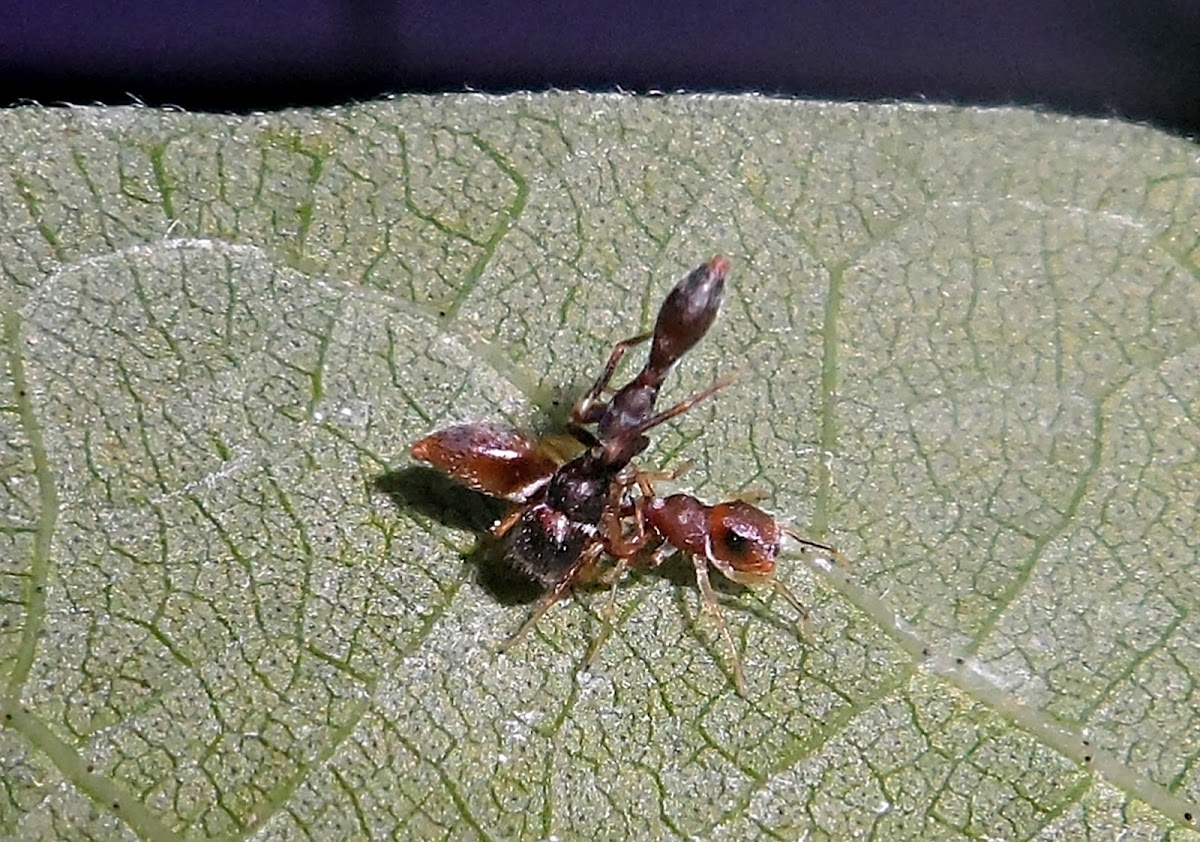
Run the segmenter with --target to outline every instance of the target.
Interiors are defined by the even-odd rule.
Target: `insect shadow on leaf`
[[[510,605],[532,603],[542,594],[541,587],[516,572],[505,562],[503,542],[491,536],[490,528],[507,510],[504,502],[467,488],[436,470],[422,466],[413,465],[383,473],[372,479],[372,487],[389,498],[398,510],[411,513],[455,529],[473,532],[478,538],[476,546],[466,555],[466,560],[476,572],[476,580],[498,603]]]

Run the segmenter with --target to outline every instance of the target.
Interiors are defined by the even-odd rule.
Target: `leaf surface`
[[[0,114],[0,304],[3,314],[0,480],[0,835],[16,838],[704,838],[1196,838],[1200,590],[1195,583],[1200,485],[1200,166],[1195,146],[1145,128],[1019,111],[810,103],[715,97],[642,98],[552,95],[413,97],[326,111],[231,117],[119,109],[15,109]],[[665,291],[684,271],[719,251],[734,262],[725,313],[668,384],[664,406],[740,366],[745,376],[656,435],[646,465],[692,464],[678,484],[709,501],[755,491],[784,522],[837,543],[853,563],[843,569],[789,555],[780,574],[814,612],[818,641],[804,641],[786,604],[757,592],[727,592],[724,610],[745,664],[751,700],[734,694],[728,659],[684,572],[636,575],[618,590],[619,624],[590,673],[577,670],[602,621],[605,594],[592,591],[556,608],[510,653],[495,651],[530,609],[528,597],[490,580],[473,535],[495,512],[409,464],[408,443],[447,422],[482,418],[551,430],[618,340],[648,328]]]

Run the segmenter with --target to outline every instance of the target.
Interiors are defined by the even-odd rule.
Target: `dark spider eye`
[[[730,551],[736,554],[740,554],[745,551],[749,543],[749,539],[733,530],[729,530],[726,534],[723,542]]]

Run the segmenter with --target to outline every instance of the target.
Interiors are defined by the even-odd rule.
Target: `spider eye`
[[[726,532],[723,542],[726,548],[733,554],[740,555],[745,552],[750,543],[750,540],[735,530],[730,529]]]

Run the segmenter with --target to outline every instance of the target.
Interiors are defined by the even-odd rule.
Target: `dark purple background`
[[[640,2],[488,0],[295,0],[117,0],[100,9],[72,0],[8,0],[0,10],[0,104],[27,98],[44,102],[171,103],[194,109],[240,110],[323,104],[404,91],[565,87],[640,90],[755,90],[772,94],[863,99],[923,97],[964,103],[1029,104],[1078,113],[1127,116],[1192,134],[1200,133],[1200,0],[1012,0],[1008,2],[781,0]]]

